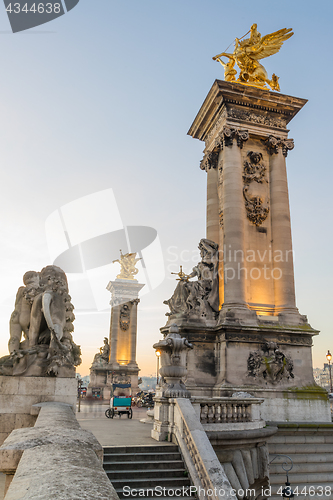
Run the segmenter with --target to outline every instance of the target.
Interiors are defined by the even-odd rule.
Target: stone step
[[[120,462],[129,461],[133,462],[148,461],[178,461],[182,458],[179,452],[169,453],[156,453],[150,452],[152,453],[135,453],[131,454],[127,453],[111,454],[113,455],[104,454],[105,464],[116,460]]]
[[[333,448],[331,444],[288,444],[290,443],[282,444],[276,444],[269,442],[269,451],[270,455],[280,454],[287,455],[293,455],[299,453],[305,454],[328,453],[332,452],[332,448]]]
[[[143,478],[141,479],[137,478],[133,479],[129,478],[120,480],[116,479],[111,481],[113,485],[117,492],[123,492],[123,487],[128,487],[131,489],[135,489],[139,490],[143,489],[160,487],[168,489],[168,488],[183,487],[190,486],[190,479],[187,477],[169,477],[167,478]]]
[[[159,478],[187,478],[188,474],[184,468],[178,469],[160,469],[138,470],[126,471],[109,471],[105,469],[107,475],[112,483],[116,480],[123,481],[124,484],[127,484],[127,480],[129,477],[133,480],[137,478],[142,479],[146,478],[150,479]]]
[[[327,435],[306,435],[300,433],[293,435],[285,435],[277,434],[271,437],[270,444],[311,444],[326,444],[333,443],[333,434]]]
[[[143,453],[156,452],[162,453],[167,452],[178,452],[178,446],[171,444],[165,444],[163,445],[154,445],[132,446],[121,446],[105,447],[103,448],[104,454],[110,455],[109,454],[127,453],[131,454],[134,453],[138,453],[145,452]]]
[[[302,483],[309,485],[307,486],[314,485],[320,485],[324,483],[333,483],[333,472],[319,473],[297,474],[291,474],[292,470],[289,474],[289,478],[290,482],[296,486]],[[272,485],[277,484],[281,484],[281,481],[285,482],[285,474],[278,474],[270,475],[270,484]]]
[[[326,453],[306,454],[300,453],[298,454],[294,453],[296,454],[292,454],[292,459],[294,464],[301,463],[326,463],[324,462],[332,463],[333,461],[333,453]],[[275,461],[270,467],[276,464],[280,464],[284,461],[281,459],[276,459]],[[269,457],[270,462],[274,457],[274,454],[270,454],[270,459]]]
[[[165,470],[179,469],[183,467],[183,460],[177,460],[167,461],[163,460],[159,461],[128,461],[122,462],[116,461],[112,461],[108,459],[104,461],[104,467],[105,471],[128,471],[127,472],[134,470],[146,470],[167,469]]]
[[[333,472],[333,462],[325,462],[317,463],[319,462],[313,463],[314,462],[306,463],[296,463],[293,456],[293,467],[289,474],[291,477],[295,474],[301,474],[321,472]],[[284,474],[282,469],[281,464],[276,464],[274,463],[269,465],[270,475],[275,475]]]

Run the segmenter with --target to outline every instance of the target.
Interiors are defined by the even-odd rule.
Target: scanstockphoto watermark
[[[233,489],[233,488],[226,490],[222,488],[217,488],[205,489],[200,487],[190,486],[185,486],[177,488],[169,488],[161,486],[157,486],[153,488],[141,489],[135,489],[125,485],[122,492],[124,497],[180,497],[191,497],[196,496],[200,498],[205,497],[209,498],[214,497],[228,497],[229,495],[236,498],[249,498],[258,496],[258,490],[256,494],[256,489],[252,488],[246,489]],[[266,488],[262,487],[261,490],[261,495],[264,497],[271,497],[271,487]]]
[[[255,280],[280,280],[283,275],[283,269],[286,263],[292,264],[293,260],[293,250],[285,250],[273,249],[271,245],[265,250],[255,250],[249,249],[245,251],[231,248],[231,246],[225,246],[219,251],[216,263],[219,264],[218,268],[216,272],[220,280],[224,279],[225,283],[235,280],[248,279]],[[171,276],[178,273],[180,263],[185,273],[189,273],[201,259],[200,250],[194,250],[180,249],[175,246],[169,246],[166,254],[167,272],[169,279],[175,279]],[[212,262],[206,268],[202,270],[203,276],[200,278],[205,279],[204,272],[208,273],[206,279],[211,279],[211,268]]]
[[[48,0],[44,1],[24,0],[18,0],[12,1],[8,0],[4,0],[5,7],[13,33],[21,32],[52,21],[70,11],[78,4],[80,0]]]

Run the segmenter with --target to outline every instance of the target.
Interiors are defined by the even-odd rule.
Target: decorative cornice
[[[283,148],[282,149],[283,157],[287,157],[288,153],[288,151],[294,149],[294,143],[293,139],[282,139],[279,137],[277,137],[270,135],[267,139],[263,140],[263,141],[271,155],[279,153],[278,152],[279,147]]]

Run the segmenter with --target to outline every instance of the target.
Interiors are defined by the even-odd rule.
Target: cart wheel
[[[128,412],[128,415],[127,415],[129,419],[132,419],[132,409],[130,408]]]
[[[112,409],[114,408],[110,409],[110,418],[112,418],[113,420],[114,414],[114,409]]]
[[[112,417],[111,416],[111,410],[110,408],[105,411],[105,416],[108,418],[114,418]]]

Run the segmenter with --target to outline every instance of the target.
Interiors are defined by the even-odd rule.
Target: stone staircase
[[[129,446],[117,447],[105,447],[103,465],[105,471],[112,484],[116,490],[120,499],[125,498],[136,498],[140,497],[145,498],[154,496],[158,496],[160,499],[173,497],[182,498],[187,496],[183,492],[183,488],[189,491],[190,485],[190,478],[186,469],[177,445],[168,445]],[[131,494],[130,490],[137,490],[136,493]],[[153,490],[153,492],[147,492],[147,490]]]
[[[268,445],[270,456],[270,461],[278,454],[290,456],[293,462],[293,467],[289,473],[289,481],[295,493],[294,500],[327,499],[333,499],[333,424],[285,423],[270,423],[279,427],[278,433],[269,438]],[[270,482],[272,489],[272,495],[271,500],[281,500],[282,496],[277,494],[279,488],[285,485],[286,478],[286,474],[282,468],[281,464],[288,461],[278,457],[270,466]],[[298,486],[298,495],[296,494]]]

